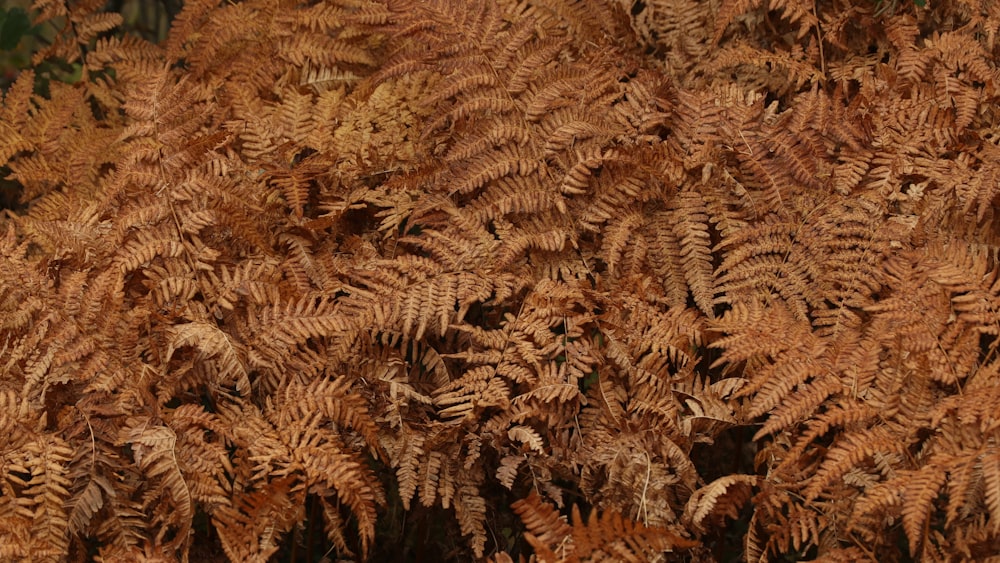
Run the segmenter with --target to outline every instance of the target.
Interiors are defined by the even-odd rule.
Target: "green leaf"
[[[7,51],[15,49],[22,36],[31,29],[31,23],[27,14],[23,9],[15,7],[7,11],[0,10],[0,50]]]

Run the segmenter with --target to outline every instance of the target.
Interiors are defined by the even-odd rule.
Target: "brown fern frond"
[[[200,322],[173,325],[168,332],[170,344],[164,357],[168,359],[178,350],[185,347],[194,347],[198,352],[193,361],[205,363],[211,361],[216,364],[217,384],[232,384],[244,397],[250,393],[250,383],[246,366],[245,354],[238,343],[234,343],[230,337],[211,324]]]
[[[304,297],[297,302],[284,304],[277,303],[267,305],[255,311],[256,320],[250,320],[247,327],[254,346],[247,356],[252,365],[272,367],[274,370],[291,356],[296,345],[308,339],[350,333],[356,325],[339,312],[340,307],[320,298]]]
[[[609,511],[600,516],[594,510],[585,522],[575,504],[572,511],[572,526],[566,523],[565,517],[559,517],[553,507],[533,494],[514,503],[513,508],[523,520],[529,531],[525,536],[534,549],[536,559],[548,562],[583,561],[643,560],[664,552],[683,551],[698,546],[697,542],[679,536],[664,528],[652,528],[623,518],[620,514]]]
[[[342,379],[334,382],[319,380],[309,387],[290,381],[272,407],[264,413],[277,432],[277,437],[282,443],[281,453],[286,457],[285,468],[275,467],[277,475],[297,474],[302,485],[312,492],[324,497],[334,495],[349,508],[359,527],[362,552],[367,552],[374,534],[376,504],[384,504],[382,488],[357,452],[358,448],[346,440],[348,429],[359,434],[374,452],[380,451],[374,424],[368,416],[363,398],[347,393],[350,381]]]
[[[668,73],[682,82],[692,67],[709,55],[713,31],[713,19],[717,22],[724,16],[721,11],[714,14],[702,8],[697,2],[690,0],[653,0],[642,4],[633,5],[630,12],[632,26],[644,46],[656,49],[657,57],[665,58]]]
[[[191,491],[192,499],[203,507],[209,513],[213,512],[217,507],[229,505],[232,491],[230,478],[234,473],[226,446],[232,436],[222,420],[198,406],[189,404],[181,406],[169,413],[166,422],[178,434],[177,454],[184,462],[184,473]]]
[[[800,51],[763,50],[744,43],[738,43],[723,49],[718,53],[704,66],[707,73],[715,74],[734,67],[742,69],[741,83],[748,90],[763,86],[782,95],[799,90],[806,84],[815,84],[821,81],[823,77],[820,70]],[[781,85],[771,83],[775,77],[772,73],[781,73],[784,78],[778,81]]]
[[[748,542],[753,542],[748,551],[755,556],[754,560],[761,561],[768,560],[769,554],[784,553],[794,549],[801,549],[807,546],[820,545],[821,532],[827,528],[829,521],[821,512],[790,501],[790,493],[765,481],[761,483],[761,491],[752,500],[755,510],[749,525],[751,530],[748,534]]]
[[[33,83],[35,75],[29,70],[22,73],[6,93],[2,99],[3,104],[0,110],[4,125],[0,132],[0,162],[6,163],[17,152],[30,149],[32,145],[22,135],[19,129],[24,126],[29,114],[28,109],[30,105]]]
[[[269,482],[260,489],[236,492],[233,505],[220,507],[213,516],[213,522],[226,555],[232,560],[249,561],[264,563],[280,548],[280,535],[286,531],[303,515],[299,496],[290,490],[294,478],[287,477]]]
[[[528,2],[512,2],[509,9],[512,13],[528,18],[535,19],[541,23],[548,24],[556,23],[572,36],[584,38],[630,37],[631,32],[625,12],[620,5],[588,0],[573,0],[569,2],[543,0]]]
[[[714,318],[713,305],[716,291],[712,265],[711,240],[708,223],[708,217],[704,199],[692,191],[686,191],[679,194],[676,209],[672,210],[676,219],[672,221],[679,244],[679,265],[683,273],[693,299],[703,313],[710,318]]]
[[[479,491],[484,477],[481,470],[472,469],[472,465],[466,461],[464,471],[459,472],[456,487],[454,505],[457,520],[462,534],[468,537],[472,550],[476,557],[480,557],[484,555],[487,538],[486,522],[487,518],[487,503]]]
[[[727,29],[736,17],[756,9],[760,8],[765,0],[727,0],[720,5],[715,17],[715,29],[713,41],[717,45],[724,35]]]
[[[826,455],[826,459],[810,481],[804,492],[807,498],[814,499],[852,468],[857,467],[877,453],[882,454],[903,453],[903,444],[893,439],[886,427],[879,427],[843,434]]]
[[[133,459],[149,483],[150,490],[146,499],[148,503],[158,498],[163,499],[163,503],[157,503],[152,509],[153,521],[160,523],[165,534],[167,529],[173,529],[175,540],[167,543],[175,549],[187,550],[189,546],[188,532],[191,527],[195,509],[191,490],[183,474],[181,465],[182,459],[177,449],[177,434],[169,426],[159,425],[147,418],[137,417],[122,429],[121,443],[129,445],[133,453]]]
[[[805,255],[801,246],[794,245],[793,238],[797,225],[779,222],[759,224],[735,235],[731,241],[754,241],[747,244],[733,245],[734,251],[726,253],[723,261],[718,270],[721,274],[718,278],[718,302],[724,303],[751,302],[755,299],[770,300],[772,295],[781,296],[798,319],[806,319],[810,304],[818,303],[820,294],[812,280],[820,277],[813,263],[803,259]],[[725,247],[731,246],[730,241],[720,243]]]
[[[688,500],[682,519],[685,524],[703,532],[708,530],[707,524],[722,525],[726,519],[737,519],[743,506],[753,495],[753,488],[759,479],[754,476],[737,474],[720,478],[696,491]]]
[[[903,511],[902,516],[903,526],[909,541],[910,554],[915,554],[919,553],[923,538],[927,535],[928,521],[933,508],[933,502],[937,497],[946,479],[946,475],[942,468],[931,465],[926,465],[917,474],[910,476],[903,492]]]
[[[566,555],[573,552],[572,537],[572,528],[566,521],[566,517],[561,517],[554,506],[543,501],[537,494],[533,494],[528,497],[514,502],[512,506],[528,530],[526,538],[535,550],[536,557],[545,560],[555,561],[565,559]]]
[[[358,433],[364,440],[373,453],[377,455],[379,450],[378,428],[370,417],[364,398],[358,394],[351,392],[351,379],[344,377],[333,380],[317,380],[306,386],[290,383],[284,390],[280,398],[287,408],[297,410],[297,417],[303,418],[316,414],[321,414],[340,428],[348,428]],[[291,416],[292,412],[284,412],[284,416]]]
[[[68,550],[69,524],[64,503],[69,495],[68,488],[72,482],[67,478],[68,464],[73,454],[72,449],[64,442],[54,437],[45,437],[24,446],[19,460],[9,471],[6,477],[21,487],[21,509],[32,512],[30,548],[33,557],[57,558]],[[14,476],[13,471],[21,472],[25,477]]]

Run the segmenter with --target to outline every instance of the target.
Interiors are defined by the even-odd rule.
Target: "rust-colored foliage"
[[[268,561],[308,522],[340,557],[366,558],[394,541],[406,514],[447,514],[467,558],[540,561],[713,560],[739,555],[752,562],[792,558],[831,561],[976,560],[1000,551],[1000,287],[998,3],[985,0],[871,2],[852,0],[502,0],[187,1],[161,46],[112,33],[121,18],[99,11],[101,2],[39,1],[39,18],[65,22],[52,45],[37,55],[83,64],[83,80],[34,93],[32,72],[21,74],[0,107],[0,163],[23,188],[24,213],[3,218],[0,255],[0,560],[186,561],[210,534],[231,561]]]

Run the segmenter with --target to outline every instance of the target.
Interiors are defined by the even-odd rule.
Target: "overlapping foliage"
[[[37,57],[82,64],[82,80],[36,92],[32,71],[21,73],[0,108],[0,160],[21,188],[25,212],[5,218],[0,265],[0,558],[7,560],[187,560],[199,542],[215,541],[231,561],[267,561],[308,527],[321,530],[340,557],[404,556],[416,549],[407,519],[425,533],[441,517],[461,535],[457,556],[508,560],[531,553],[538,561],[781,559],[872,561],[977,559],[1000,549],[1000,325],[997,35],[1000,7],[986,0],[883,4],[854,1],[532,0],[495,2],[374,0],[186,2],[162,45],[114,33],[121,16],[100,11],[102,3],[38,0],[33,10],[63,31]]]

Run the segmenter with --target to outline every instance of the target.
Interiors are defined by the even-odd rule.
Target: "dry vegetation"
[[[121,16],[101,11],[103,0],[36,1],[34,11],[61,31],[34,59],[81,64],[80,80],[38,88],[33,71],[22,72],[0,107],[0,164],[22,191],[0,234],[0,555],[4,561],[205,561],[213,550],[233,561],[348,559],[600,561],[946,561],[980,559],[1000,551],[1000,216],[1000,131],[997,124],[1000,3],[989,0],[756,0],[290,1],[187,1],[160,45],[117,32]]]

